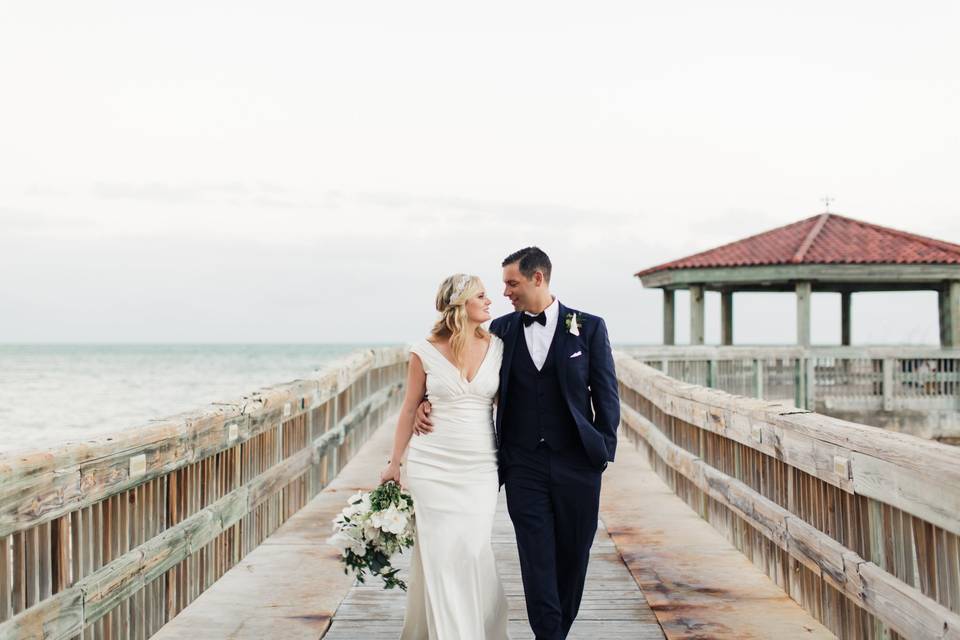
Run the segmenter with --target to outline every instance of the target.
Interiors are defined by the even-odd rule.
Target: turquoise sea
[[[136,427],[151,420],[202,407],[212,402],[230,401],[263,387],[309,376],[331,361],[358,349],[380,345],[343,344],[55,344],[26,345],[0,344],[0,452],[48,446]]]

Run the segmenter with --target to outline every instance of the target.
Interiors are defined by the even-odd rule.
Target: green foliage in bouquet
[[[397,577],[398,569],[392,567],[390,560],[392,556],[413,545],[415,527],[412,497],[401,489],[395,482],[391,481],[381,485],[371,492],[354,494],[348,501],[348,505],[333,521],[334,535],[327,541],[341,550],[345,573],[353,572],[360,583],[364,583],[366,575],[379,576],[383,579],[385,589],[397,587],[406,591],[405,582]]]

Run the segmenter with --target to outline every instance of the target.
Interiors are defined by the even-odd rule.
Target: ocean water
[[[144,425],[151,420],[201,408],[210,403],[231,401],[260,388],[309,376],[329,362],[358,349],[376,346],[353,344],[255,345],[139,345],[135,344],[79,345],[7,345],[0,345],[0,452],[51,446]]]

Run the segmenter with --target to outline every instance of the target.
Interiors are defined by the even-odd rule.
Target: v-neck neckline
[[[465,380],[468,385],[475,381],[478,377],[486,362],[493,343],[493,337],[491,336],[480,364],[478,367],[472,380],[468,380],[464,376],[460,375],[461,379]],[[459,374],[461,374],[460,370],[443,354],[435,344],[428,340],[425,340],[447,364],[451,366]]]

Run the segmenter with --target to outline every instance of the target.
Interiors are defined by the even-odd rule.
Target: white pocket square
[[[569,358],[573,358],[578,357],[582,355],[582,351],[577,351],[569,356]]]

